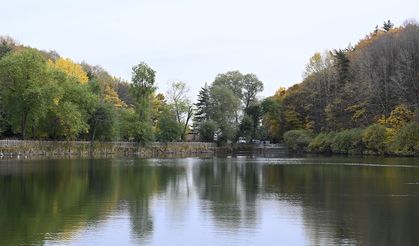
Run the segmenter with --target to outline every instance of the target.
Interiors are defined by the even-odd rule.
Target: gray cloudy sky
[[[410,18],[419,19],[419,0],[382,1],[354,0],[350,1],[326,0],[307,1],[297,0],[288,1],[260,0],[121,0],[117,1],[103,0],[6,0],[1,3],[0,16],[0,35],[9,35],[23,44],[46,50],[56,50],[61,56],[68,57],[78,62],[83,60],[91,64],[99,64],[115,76],[129,79],[131,75],[131,67],[143,60],[157,71],[157,80],[160,91],[165,92],[168,80],[182,80],[190,85],[193,98],[204,82],[211,82],[217,74],[231,70],[239,70],[244,73],[255,73],[265,84],[263,95],[268,96],[281,86],[287,87],[300,81],[305,64],[314,52],[329,49],[346,47],[350,42],[354,44],[361,38],[388,19],[397,25]]]

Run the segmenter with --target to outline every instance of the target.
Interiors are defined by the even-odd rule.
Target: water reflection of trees
[[[60,235],[59,240],[70,240],[74,233],[88,225],[93,225],[102,221],[113,211],[118,210],[118,206],[122,204],[127,207],[130,214],[132,229],[137,238],[141,240],[146,240],[153,230],[153,221],[150,212],[150,198],[154,193],[163,192],[171,181],[177,179],[183,168],[174,166],[153,167],[144,161],[137,160],[129,165],[116,168],[111,167],[116,164],[109,160],[98,161],[80,160],[61,160],[59,161],[42,161],[1,163],[0,170],[0,245],[41,244],[50,239],[48,235]]]
[[[133,165],[121,170],[118,176],[120,177],[120,199],[127,202],[133,230],[137,238],[141,241],[147,240],[153,230],[153,219],[150,210],[150,198],[155,194],[161,193],[166,191],[170,184],[176,184],[184,172],[184,167],[176,165],[170,165],[152,166],[144,160],[137,160]]]
[[[256,200],[259,189],[259,178],[256,165],[251,165],[235,160],[226,160],[228,161],[213,159],[215,160],[203,163],[193,166],[193,177],[194,185],[198,192],[200,199],[208,202],[209,208],[204,207],[203,212],[209,212],[213,215],[215,222],[232,230],[236,230],[243,226],[250,227],[255,225],[256,217]]]
[[[417,186],[408,184],[417,181],[419,174],[418,168],[377,167],[367,166],[315,166],[311,165],[297,166],[278,166],[272,165],[263,167],[265,193],[278,193],[283,197],[289,197],[296,201],[302,206],[306,229],[312,240],[313,244],[349,244],[354,243],[362,245],[415,245],[419,240],[417,221],[419,221],[419,206]]]
[[[64,240],[81,227],[85,226],[89,222],[96,222],[110,207],[95,207],[82,205],[94,203],[99,200],[105,200],[109,193],[113,188],[113,180],[110,170],[103,169],[93,175],[88,171],[91,167],[88,161],[83,161],[78,165],[73,165],[72,161],[62,160],[59,165],[36,163],[27,164],[19,163],[2,164],[0,171],[0,245],[40,244],[47,238],[45,233],[60,233]],[[104,183],[97,180],[108,180]]]
[[[96,224],[106,220],[108,215],[122,209],[129,212],[133,234],[141,242],[147,241],[154,231],[152,198],[160,196],[169,201],[171,208],[175,213],[175,220],[182,220],[182,212],[187,214],[187,203],[175,203],[179,199],[184,200],[197,193],[200,203],[201,213],[208,213],[216,224],[227,230],[238,230],[243,227],[255,229],[261,216],[258,209],[261,197],[275,198],[301,208],[305,226],[313,244],[334,244],[355,243],[365,245],[375,244],[384,245],[414,245],[419,239],[417,223],[419,216],[418,186],[408,184],[418,182],[419,170],[411,168],[358,166],[318,165],[270,165],[266,163],[255,164],[251,159],[218,159],[196,160],[192,163],[172,160],[157,162],[141,160],[111,161],[71,160],[0,164],[0,245],[13,245],[25,243],[42,244],[51,235],[62,235],[62,240],[71,239],[74,233],[88,225]]]

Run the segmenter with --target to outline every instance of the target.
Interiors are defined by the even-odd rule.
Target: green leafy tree
[[[16,42],[11,38],[7,36],[0,36],[0,59],[4,56],[13,51],[13,50],[16,46]]]
[[[253,137],[254,131],[254,127],[255,129],[254,123],[251,117],[250,116],[246,114],[243,118],[239,127],[239,131],[238,135],[241,137],[245,137],[247,141],[250,141]]]
[[[155,84],[155,71],[146,64],[147,63],[142,62],[132,68],[132,77],[131,92],[136,102],[136,110],[138,117],[136,121],[136,125],[134,128],[134,136],[135,140],[141,142],[139,143],[145,144],[153,140],[154,136],[152,125],[151,116],[151,106],[150,102],[153,94],[156,89]]]
[[[282,139],[283,131],[283,126],[281,118],[282,117],[281,110],[281,105],[279,101],[273,96],[267,98],[263,100],[261,104],[262,112],[262,124],[267,133],[267,138],[272,141],[277,142]]]
[[[219,138],[223,143],[229,140],[233,140],[237,129],[236,113],[238,109],[240,104],[240,100],[234,93],[234,92],[227,88],[222,86],[213,86],[210,91],[211,103],[211,114],[210,118],[217,122],[217,124],[221,131],[221,138]]]
[[[398,131],[398,132],[394,138],[394,140],[392,146],[393,151],[394,151],[399,154],[409,154],[407,155],[419,154],[419,124],[415,122],[413,122],[406,125]]]
[[[248,116],[250,119],[252,127],[250,133],[251,139],[259,139],[261,136],[260,130],[261,128],[261,120],[263,112],[263,110],[262,105],[258,102],[254,102],[246,108],[245,112],[245,116]]]
[[[90,115],[89,122],[89,126],[90,140],[93,141],[98,139],[103,141],[108,140],[108,141],[114,139],[117,133],[117,129],[115,109],[111,103],[107,103],[102,101],[99,101]]]
[[[263,91],[264,85],[263,87],[263,82],[259,80],[255,74],[247,74],[243,76],[243,83],[242,81],[243,90],[242,95],[243,93],[243,99],[245,108],[243,109],[246,110],[252,103],[256,102],[256,97],[259,92]]]
[[[121,108],[117,110],[119,121],[118,123],[119,135],[122,140],[129,141],[133,141],[135,138],[135,131],[136,125],[138,122],[138,116],[134,109],[132,108]]]
[[[132,68],[132,77],[131,92],[136,101],[137,111],[140,118],[146,121],[150,121],[150,98],[156,89],[155,84],[155,71],[145,63],[143,62]]]
[[[288,147],[289,148],[295,151],[305,151],[310,143],[312,139],[312,135],[309,131],[305,130],[290,130],[285,133],[283,137],[285,142]]]
[[[342,131],[337,133],[335,136],[331,145],[332,150],[334,153],[347,154],[362,154],[364,150],[363,134],[363,130],[358,128],[354,128],[356,129],[351,129]]]
[[[218,74],[215,79],[212,85],[213,86],[217,86],[224,87],[229,89],[233,92],[235,96],[241,100],[243,96],[242,89],[243,89],[243,85],[244,75],[238,71],[230,71],[223,74]]]
[[[64,72],[51,67],[49,71],[51,82],[50,86],[47,91],[50,96],[50,100],[48,103],[48,113],[43,121],[41,129],[50,137],[57,139],[71,139],[73,140],[83,134],[87,134],[89,129],[88,119],[93,112],[96,104],[99,99],[91,90],[90,86],[86,84],[80,84],[75,77],[69,76]]]
[[[47,104],[49,100],[46,90],[50,81],[48,77],[47,66],[45,60],[38,51],[31,49],[24,49],[24,50],[10,53],[0,60],[0,82],[2,103],[9,123],[14,133],[19,133],[24,140],[27,136],[28,128],[35,129],[38,125],[40,120],[44,117],[47,112]]]
[[[214,135],[217,129],[217,124],[216,122],[212,120],[208,120],[201,123],[199,127],[199,136],[201,141],[206,142],[213,142],[214,140]]]
[[[161,116],[158,122],[157,129],[157,140],[165,143],[180,140],[182,136],[183,128],[183,126],[179,124],[176,118],[176,115],[172,113],[168,108]]]
[[[374,124],[374,125],[369,126],[363,133],[362,139],[368,149],[377,153],[382,154],[386,153],[387,151],[387,145],[389,141],[389,133],[388,129],[384,126],[378,124]]]

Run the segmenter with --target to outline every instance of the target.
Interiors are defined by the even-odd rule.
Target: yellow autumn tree
[[[402,104],[400,104],[393,109],[388,118],[383,115],[378,119],[377,123],[385,126],[389,128],[390,134],[390,135],[394,135],[402,128],[410,122],[413,118],[414,114],[406,105]]]
[[[118,95],[115,91],[115,90],[110,87],[112,86],[106,85],[104,91],[104,100],[107,102],[113,103],[115,106],[116,107],[126,107],[127,105],[120,99]]]
[[[55,68],[64,72],[68,75],[76,78],[79,82],[83,84],[88,82],[88,78],[87,74],[83,69],[81,65],[73,62],[71,59],[67,58],[59,58],[54,62],[50,60],[49,59],[48,63],[51,67]]]

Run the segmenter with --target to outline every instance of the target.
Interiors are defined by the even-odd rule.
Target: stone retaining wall
[[[213,154],[216,150],[216,145],[212,143],[192,142],[176,142],[164,144],[156,142],[144,147],[137,143],[131,142],[100,142],[78,141],[46,141],[24,140],[0,140],[0,156],[96,156],[119,155],[135,155],[143,157],[148,157],[166,155],[179,155],[202,154]]]

